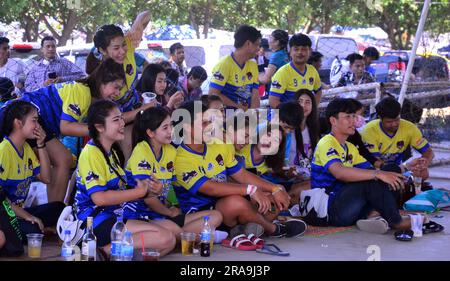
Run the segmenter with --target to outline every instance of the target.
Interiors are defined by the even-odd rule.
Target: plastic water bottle
[[[63,257],[64,261],[74,261],[74,251],[71,241],[71,235],[70,237],[71,231],[69,230],[65,230],[64,235],[64,243],[62,244],[61,255]]]
[[[114,261],[120,261],[121,259],[121,248],[127,228],[123,222],[123,216],[118,216],[117,221],[113,226],[111,230],[111,260]]]
[[[134,246],[133,242],[132,233],[128,231],[126,231],[124,237],[121,247],[121,260],[126,261],[131,261],[133,258]]]
[[[204,218],[204,222],[202,230],[200,234],[200,255],[203,257],[209,257],[211,253],[211,249],[210,244],[211,243],[212,231],[211,227],[209,223],[209,216],[205,216]]]

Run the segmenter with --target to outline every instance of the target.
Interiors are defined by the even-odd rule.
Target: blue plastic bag
[[[445,190],[435,189],[436,190],[431,190],[423,192],[415,196],[406,202],[403,206],[405,210],[410,211],[418,211],[430,213],[437,211],[440,208],[450,206],[450,191]]]

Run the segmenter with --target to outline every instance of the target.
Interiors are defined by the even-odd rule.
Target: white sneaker
[[[384,234],[389,230],[389,226],[387,221],[381,217],[374,217],[374,218],[358,220],[356,224],[359,229],[363,231],[371,233]]]

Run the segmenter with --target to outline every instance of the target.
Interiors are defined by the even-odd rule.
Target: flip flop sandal
[[[380,234],[385,234],[389,229],[389,227],[387,221],[381,217],[376,217],[378,218],[364,219],[358,220],[356,224],[359,229],[366,232]]]
[[[290,253],[282,251],[279,247],[274,244],[265,244],[263,248],[261,249],[257,249],[256,252],[260,253],[273,255],[280,256],[289,256],[290,254]]]
[[[264,247],[265,243],[265,241],[264,240],[260,238],[255,236],[254,234],[250,234],[249,236],[248,234],[248,238],[256,247],[257,245],[257,249],[262,249]]]
[[[245,234],[241,234],[231,239],[232,240],[226,239],[221,242],[221,245],[224,247],[231,248],[244,251],[252,251],[257,249],[257,246],[253,244],[251,240],[246,237]]]
[[[402,230],[394,233],[395,239],[401,241],[411,241],[414,235],[414,232],[411,230]]]
[[[441,225],[433,221],[429,221],[428,223],[423,224],[422,230],[423,232],[423,234],[435,233],[440,232],[444,230],[444,226]]]

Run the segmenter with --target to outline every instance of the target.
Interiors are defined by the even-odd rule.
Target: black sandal
[[[414,235],[414,232],[411,230],[401,230],[394,233],[395,239],[401,241],[411,241]]]
[[[425,224],[424,223],[422,228],[423,234],[435,233],[440,232],[444,230],[444,226],[441,225],[433,221],[429,221],[429,222]]]

